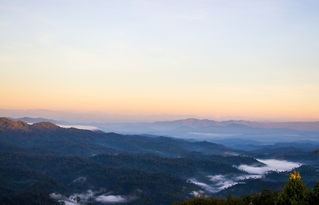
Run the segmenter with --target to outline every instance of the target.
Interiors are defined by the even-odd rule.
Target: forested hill
[[[46,154],[51,153],[65,155],[90,156],[100,154],[112,154],[121,152],[134,153],[152,153],[165,156],[178,156],[190,152],[198,152],[208,154],[221,154],[227,152],[232,152],[233,150],[218,144],[207,142],[190,142],[185,140],[169,138],[170,137],[151,137],[136,135],[122,135],[114,133],[106,133],[99,131],[94,131],[71,128],[63,128],[49,122],[41,122],[30,125],[22,121],[16,121],[5,118],[0,118],[0,140],[3,152],[13,146],[14,146],[20,149],[35,150]]]
[[[133,205],[166,205],[192,198],[199,195],[207,197],[212,196],[224,197],[230,194],[236,196],[260,192],[265,187],[274,190],[279,190],[285,183],[290,170],[279,172],[264,161],[252,156],[261,156],[260,152],[253,154],[236,150],[217,144],[203,141],[199,142],[164,137],[117,134],[71,128],[63,128],[49,122],[42,122],[31,124],[0,117],[0,204],[11,205],[19,205],[69,204],[76,205],[93,204],[97,205],[117,203]],[[279,161],[292,165],[304,176],[304,183],[311,188],[319,179],[319,171],[318,160],[314,160],[318,155],[312,150],[308,152],[298,152],[294,151],[293,155],[280,155],[284,159],[299,155],[298,160],[304,160],[301,167],[297,162]],[[263,171],[259,174],[250,173],[249,169],[258,170],[273,170],[268,173]],[[206,203],[207,199],[196,199],[188,203]],[[273,197],[276,192],[267,192],[260,195]],[[273,157],[273,153],[269,152],[266,156]]]
[[[192,142],[165,137],[151,137],[132,135],[122,135],[114,133],[107,133],[71,128],[66,129],[48,122],[41,122],[30,125],[21,121],[15,121],[0,117],[0,204],[19,204],[30,205],[57,204],[57,202],[73,204],[103,204],[101,200],[107,203],[113,200],[125,201],[130,204],[163,205],[186,199],[191,192],[198,189],[197,185],[187,182],[188,178],[204,176],[211,173],[224,173],[245,174],[232,166],[241,161],[251,164],[259,162],[252,158],[228,155],[233,150],[217,144],[206,142]],[[79,201],[75,200],[77,196]]]
[[[259,193],[249,195],[245,195],[239,198],[229,196],[225,199],[217,198],[213,197],[209,198],[196,198],[174,205],[317,205],[319,200],[319,182],[317,182],[313,188],[309,190],[302,182],[301,177],[299,173],[296,171],[290,174],[288,183],[284,186],[282,190],[280,191],[265,190]]]

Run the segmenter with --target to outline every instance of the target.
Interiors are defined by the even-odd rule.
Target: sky
[[[215,119],[233,119],[286,121],[303,120],[319,120],[319,0],[313,0],[147,0],[27,0],[0,0],[0,115],[28,114],[39,115],[46,113],[58,113],[62,117],[67,115],[75,117],[75,112],[84,117],[90,115],[92,119],[104,119],[122,121],[141,121],[193,117]]]

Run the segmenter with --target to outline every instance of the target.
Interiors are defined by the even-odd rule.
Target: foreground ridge
[[[290,174],[288,183],[284,186],[281,192],[268,190],[265,190],[260,193],[251,195],[246,195],[239,198],[234,197],[230,196],[225,199],[218,198],[214,197],[209,198],[201,197],[196,198],[179,203],[173,204],[176,205],[237,205],[300,205],[298,204],[307,205],[314,205],[318,204],[319,196],[319,182],[316,183],[312,190],[308,190],[303,183],[299,172],[295,171]]]

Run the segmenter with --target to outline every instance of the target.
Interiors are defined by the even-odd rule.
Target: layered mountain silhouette
[[[299,169],[307,185],[312,186],[314,182],[318,181],[318,165],[319,159],[317,153],[318,147],[314,144],[302,144],[296,147],[292,144],[277,144],[269,146],[262,146],[250,152],[232,149],[222,145],[206,141],[192,141],[167,137],[144,135],[130,135],[61,127],[51,122],[34,122],[33,124],[1,117],[0,119],[0,204],[56,204],[60,201],[71,204],[99,204],[99,198],[125,199],[128,204],[135,205],[141,204],[150,205],[165,205],[191,198],[197,193],[208,195],[226,196],[230,194],[237,196],[247,193],[253,193],[260,191],[264,188],[279,189],[286,181],[288,172],[279,173],[275,172],[266,173],[262,178],[253,178],[253,174],[238,168],[241,164],[257,170],[266,165],[256,159],[267,158],[276,158],[288,160],[296,160],[304,164]],[[184,121],[175,121],[173,126],[186,127],[200,127],[204,129],[211,126],[211,122],[206,120],[200,121],[191,119]],[[227,125],[215,125],[222,127],[239,127],[244,126],[229,121]],[[167,126],[164,122],[157,122],[161,124]]]
[[[81,192],[83,196],[93,190],[95,195],[80,200],[91,200],[95,202],[95,197],[113,194],[123,195],[132,200],[131,204],[167,204],[187,198],[192,191],[197,189],[196,185],[187,182],[188,178],[195,176],[203,176],[214,173],[224,173],[245,174],[232,166],[242,162],[251,163],[258,163],[255,159],[248,157],[233,156],[228,154],[236,151],[220,145],[207,142],[193,142],[165,137],[152,137],[133,135],[122,135],[114,133],[107,133],[71,128],[63,128],[49,122],[42,122],[31,124],[6,118],[0,118],[0,204],[57,204],[57,201],[52,199],[50,195],[56,193],[56,196],[61,196],[60,200],[76,204],[72,199],[72,195]],[[81,201],[86,204],[90,201]]]
[[[106,133],[99,131],[84,130],[73,128],[63,128],[49,122],[43,122],[35,123],[30,125],[24,122],[11,120],[7,118],[0,118],[0,142],[9,146],[15,146],[26,149],[40,149],[63,154],[78,154],[88,156],[104,153],[115,153],[118,151],[137,153],[137,152],[161,154],[171,156],[177,156],[190,151],[195,151],[212,154],[217,153],[232,152],[233,150],[218,144],[212,143],[192,142],[184,140],[165,137],[152,137],[133,135],[122,135],[114,133]]]
[[[253,146],[261,144],[269,144],[285,142],[307,141],[311,141],[319,143],[318,135],[319,133],[319,122],[262,122],[238,120],[218,121],[203,119],[190,118],[190,119],[177,120],[173,121],[162,121],[147,123],[95,123],[94,125],[100,129],[119,133],[132,134],[143,134],[169,136],[171,137],[196,140],[204,140],[233,147],[233,148],[246,146],[246,144],[251,144],[246,149],[253,149]]]
[[[60,127],[50,122],[40,122],[32,124],[31,125],[23,121],[17,121],[11,120],[7,118],[0,118],[0,130],[5,131],[28,131],[30,132],[38,129],[46,130],[55,129],[59,129]]]
[[[272,129],[281,128],[298,130],[309,131],[318,131],[319,133],[319,123],[318,121],[310,122],[301,122],[303,121],[297,122],[299,121],[293,122],[266,122],[239,120],[217,121],[205,119],[188,118],[190,119],[186,119],[171,121],[162,121],[156,122],[153,124],[166,125],[186,126],[191,127],[222,127],[243,126],[254,128],[274,128]]]

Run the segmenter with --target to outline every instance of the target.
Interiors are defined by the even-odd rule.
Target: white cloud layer
[[[132,196],[117,195],[103,194],[98,194],[98,192],[95,192],[91,190],[87,190],[87,192],[83,193],[75,193],[71,195],[68,197],[58,193],[52,193],[51,192],[50,197],[58,202],[63,204],[66,205],[78,205],[89,202],[98,202],[103,204],[116,203],[126,203],[136,199],[136,197]],[[77,200],[80,199],[79,201]]]
[[[301,166],[302,165],[301,163],[291,162],[285,160],[267,159],[261,160],[263,159],[256,159],[260,162],[266,165],[264,166],[255,166],[243,164],[237,167],[237,168],[250,174],[261,175],[263,175],[270,171],[282,172],[285,171],[290,171]]]
[[[98,202],[105,203],[125,203],[129,201],[130,200],[126,197],[125,197],[118,195],[102,195],[98,196],[95,200]]]
[[[93,131],[98,130],[100,129],[94,126],[86,125],[65,125],[59,124],[58,126],[65,128],[74,128],[87,130],[91,130]]]
[[[256,166],[243,164],[238,166],[233,166],[248,173],[245,175],[236,175],[238,176],[230,175],[211,175],[207,176],[211,183],[207,184],[208,183],[201,182],[193,178],[189,179],[188,178],[188,182],[194,184],[198,186],[203,190],[209,193],[216,193],[220,191],[241,183],[245,183],[245,180],[252,179],[256,179],[261,178],[270,171],[281,172],[286,171],[290,171],[301,166],[301,163],[292,162],[284,160],[268,159],[256,159],[265,165],[260,166]],[[190,195],[198,194],[198,191],[194,191]]]

